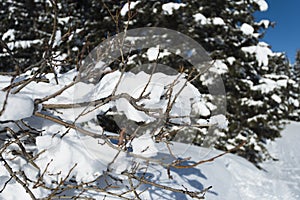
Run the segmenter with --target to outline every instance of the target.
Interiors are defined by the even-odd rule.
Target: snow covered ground
[[[270,152],[275,158],[280,159],[277,162],[271,161],[264,163],[263,167],[268,171],[268,176],[272,182],[271,186],[274,188],[274,195],[278,197],[278,199],[300,199],[300,145],[299,146],[300,138],[300,133],[299,131],[300,127],[300,123],[291,122],[282,133],[282,138],[278,139],[274,142],[268,143],[268,148]]]
[[[205,199],[212,200],[253,200],[261,199],[274,200],[296,200],[300,198],[300,171],[299,142],[300,137],[299,133],[300,123],[292,122],[282,133],[283,137],[267,145],[273,155],[280,161],[270,161],[266,162],[262,165],[265,171],[257,169],[254,165],[239,156],[228,154],[212,162],[201,164],[194,168],[184,169],[171,169],[171,175],[174,179],[169,179],[165,168],[159,165],[153,165],[147,173],[153,178],[157,178],[159,182],[171,187],[182,189],[182,184],[192,190],[200,190],[209,186],[213,187],[205,194]],[[192,164],[200,160],[210,158],[221,153],[220,151],[193,146],[180,143],[175,143],[171,147],[174,155],[184,158],[191,157],[191,159],[184,164]],[[167,192],[158,188],[150,187],[141,197],[144,199],[190,199],[190,198],[178,193]],[[0,193],[0,199],[30,199],[18,183],[7,184],[7,189]],[[158,144],[159,153],[157,154],[157,158],[170,158],[168,151],[164,145]],[[0,177],[1,182],[5,181]],[[102,199],[100,196],[95,199]]]
[[[299,130],[300,126],[300,123],[291,122],[282,133],[282,138],[278,139],[273,142],[268,143],[268,148],[273,156],[279,159],[279,161],[269,161],[262,164],[262,166],[266,171],[259,170],[245,160],[234,155],[226,155],[219,159],[209,164],[205,164],[199,167],[201,171],[206,177],[206,179],[200,181],[203,185],[210,184],[214,187],[206,195],[206,199],[235,199],[250,200],[259,199],[278,200],[276,199],[293,200],[300,199],[300,158],[299,154],[300,148],[299,144],[300,138]]]
[[[235,155],[229,155],[229,154],[217,159],[213,162],[200,165],[197,167],[186,172],[182,171],[181,177],[188,179],[195,186],[201,187],[214,186],[207,193],[205,197],[209,200],[215,200],[219,199],[226,200],[255,200],[259,199],[274,200],[295,200],[300,199],[300,157],[299,155],[300,147],[299,143],[300,139],[299,128],[300,130],[300,123],[291,122],[282,133],[282,138],[278,139],[273,142],[268,143],[268,148],[273,156],[280,161],[268,161],[262,164],[262,167],[266,170],[260,170],[244,159]],[[186,148],[186,155],[182,154],[183,157],[187,155],[192,155],[193,159],[197,160],[206,154],[205,158],[211,157],[221,152],[214,150],[210,150],[197,147],[191,147],[187,148],[184,144],[176,144],[176,149],[182,152],[182,148]]]
[[[171,171],[171,175],[180,182],[173,183],[173,187],[177,187],[183,184],[189,183],[193,187],[198,189],[205,188],[209,186],[214,186],[205,194],[205,199],[212,200],[255,200],[259,199],[274,200],[295,200],[300,199],[300,158],[299,154],[300,148],[299,144],[300,138],[299,130],[300,123],[291,122],[282,133],[283,137],[273,142],[268,143],[268,148],[273,156],[280,161],[269,161],[262,164],[262,167],[266,170],[259,170],[252,164],[246,160],[236,155],[228,154],[209,163],[205,163],[194,168],[188,169],[180,169]],[[188,146],[184,144],[175,143],[173,147],[174,154],[183,157],[192,156],[191,162],[200,160],[210,158],[221,153],[220,151],[192,146]],[[169,196],[158,190],[154,191],[149,190],[149,197],[152,199],[190,199],[181,195],[178,196],[170,194]],[[170,182],[165,176],[165,183]],[[159,180],[163,180],[162,176]]]

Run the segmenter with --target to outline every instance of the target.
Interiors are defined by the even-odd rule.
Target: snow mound
[[[18,120],[32,116],[34,108],[34,104],[32,99],[23,95],[15,94],[17,95],[9,94],[2,114],[0,117],[0,121],[11,120]],[[6,99],[6,95],[7,93],[0,91],[0,109],[2,110]]]

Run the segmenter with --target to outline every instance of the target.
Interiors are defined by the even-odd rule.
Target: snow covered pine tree
[[[131,12],[135,14],[135,18],[131,20],[129,28],[148,26],[166,27],[175,30],[179,31],[190,36],[199,42],[206,50],[210,52],[211,57],[216,60],[215,65],[217,65],[225,83],[227,94],[228,103],[227,108],[227,116],[230,122],[229,128],[215,134],[219,135],[218,141],[212,141],[213,145],[220,149],[227,150],[235,146],[242,140],[247,140],[246,145],[240,150],[236,152],[256,164],[269,156],[264,146],[266,139],[273,139],[280,136],[280,131],[283,126],[282,120],[287,119],[289,114],[287,89],[290,83],[290,78],[288,74],[288,63],[283,53],[274,53],[268,44],[262,41],[264,32],[272,23],[267,20],[255,21],[254,13],[267,10],[268,6],[264,0],[237,1],[227,0],[219,0],[215,1],[203,0],[192,0],[190,1],[175,1],[159,2],[153,1],[141,2],[139,1],[133,2],[135,5]],[[198,84],[198,88],[201,92],[205,92],[205,77],[200,77]],[[125,13],[123,18],[127,19]]]

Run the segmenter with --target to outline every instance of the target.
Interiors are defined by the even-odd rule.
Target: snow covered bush
[[[148,198],[149,193],[144,190],[147,188],[156,187],[164,192],[182,193],[188,196],[202,198],[205,192],[192,187],[186,188],[176,188],[161,184],[155,172],[157,165],[165,168],[164,173],[169,173],[170,168],[178,168],[187,165],[176,156],[171,153],[163,153],[171,145],[167,138],[169,132],[164,130],[168,123],[178,127],[192,125],[190,117],[192,106],[201,100],[201,95],[195,87],[188,82],[184,73],[180,73],[175,76],[159,73],[147,74],[143,72],[136,74],[129,72],[111,71],[102,77],[98,83],[93,84],[79,81],[76,77],[80,76],[76,69],[63,74],[40,73],[40,68],[33,68],[19,75],[7,76],[1,76],[0,86],[2,90],[0,94],[1,104],[1,134],[3,134],[1,145],[1,184],[4,199],[19,199],[8,191],[13,187],[26,199],[30,197],[34,199],[45,198],[49,199],[62,197],[67,198],[79,197],[102,198],[106,196],[124,198]],[[97,114],[113,112],[109,110],[115,110],[114,114],[123,114],[124,118],[117,124],[126,128],[125,134],[107,132],[104,127],[99,126],[97,122]],[[221,120],[206,122],[205,126],[218,124]],[[152,125],[146,129],[136,125],[139,123]],[[38,75],[42,76],[45,82],[38,82]],[[169,179],[168,183],[174,186],[175,182]],[[131,123],[135,123],[136,127],[128,127]],[[129,132],[130,128],[135,128],[135,132]],[[148,173],[155,173],[150,178]],[[159,121],[154,126],[153,121]],[[138,135],[139,128],[143,129]]]
[[[0,157],[1,197],[8,199],[27,199],[88,198],[97,199],[108,198],[113,199],[126,198],[147,199],[165,195],[171,199],[179,195],[189,198],[203,199],[206,192],[210,187],[200,187],[176,175],[181,170],[192,168],[204,162],[211,162],[214,158],[204,161],[191,161],[189,157],[182,157],[181,152],[172,147],[172,140],[184,138],[190,144],[193,137],[190,133],[201,128],[217,130],[226,128],[228,123],[221,110],[218,110],[218,104],[225,104],[223,84],[218,73],[218,68],[199,44],[190,38],[178,32],[166,29],[149,28],[128,30],[104,41],[83,60],[77,63],[76,68],[64,67],[68,62],[68,58],[59,47],[64,41],[63,37],[57,29],[57,13],[60,5],[51,0],[46,5],[52,8],[54,13],[54,22],[51,36],[42,39],[48,46],[37,62],[29,65],[30,59],[21,65],[11,52],[15,48],[21,47],[25,49],[36,43],[23,43],[19,46],[14,42],[3,46],[3,52],[11,55],[12,62],[16,62],[16,67],[0,75],[0,127],[1,139]],[[180,66],[178,70],[158,63],[158,59],[171,54],[181,57],[191,63],[190,67]],[[206,86],[208,91],[217,93],[202,95],[194,84],[194,80],[206,73]],[[139,65],[130,63],[129,56],[142,56],[148,61]],[[3,39],[13,40],[15,31],[7,31]],[[141,48],[146,51],[131,52]],[[13,194],[10,188],[15,188]]]
[[[23,73],[1,76],[0,86],[2,90],[0,94],[1,104],[1,130],[4,135],[0,154],[2,163],[1,168],[1,178],[4,198],[15,199],[8,189],[15,186],[22,196],[34,199],[43,198],[49,199],[62,197],[66,198],[81,197],[101,198],[106,196],[124,198],[149,198],[150,193],[146,192],[146,188],[156,187],[164,192],[181,193],[194,198],[203,198],[206,190],[199,190],[185,184],[184,188],[174,188],[171,169],[189,168],[194,166],[185,163],[187,158],[182,158],[172,153],[172,148],[169,140],[172,128],[179,129],[193,127],[204,127],[215,126],[226,127],[227,122],[224,116],[220,115],[213,116],[209,119],[201,120],[201,112],[206,109],[203,98],[195,86],[190,83],[189,75],[183,72],[179,73],[174,70],[175,75],[168,75],[154,70],[156,65],[152,65],[152,73],[148,74],[143,71],[136,73],[124,70],[112,70],[101,61],[97,61],[95,65],[87,64],[89,57],[79,71],[71,70],[66,73],[47,73],[36,67],[29,69]],[[97,121],[99,115],[103,116],[109,114],[123,116],[122,121],[115,120],[123,131],[113,133],[107,131],[105,126],[100,127]],[[162,166],[169,179],[170,186],[161,183],[155,171]],[[153,177],[149,177],[148,173],[153,173]]]

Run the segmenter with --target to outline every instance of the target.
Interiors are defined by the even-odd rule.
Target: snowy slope
[[[205,195],[206,199],[213,200],[220,199],[241,200],[263,199],[272,200],[295,200],[300,199],[300,158],[299,154],[300,148],[299,144],[300,138],[299,130],[300,126],[300,123],[291,122],[282,133],[282,138],[268,144],[268,148],[273,156],[279,159],[279,161],[268,161],[261,166],[266,170],[260,170],[244,159],[235,155],[226,155],[210,163],[203,164],[194,169],[190,169],[190,174],[183,171],[181,177],[191,178],[190,181],[205,187],[211,185],[214,187]],[[176,150],[181,151],[186,148],[186,152],[181,156],[193,155],[193,160],[204,159],[203,155],[207,154],[205,158],[211,157],[221,152],[214,150],[210,151],[210,150],[197,147],[190,147],[188,148],[182,144],[176,144]],[[193,178],[197,174],[197,178],[193,179]]]
[[[211,163],[206,163],[199,166],[193,170],[199,174],[196,180],[205,187],[211,185],[214,187],[205,195],[206,199],[213,200],[217,199],[244,200],[260,199],[275,200],[295,200],[300,199],[300,158],[299,154],[300,148],[299,144],[300,138],[299,130],[300,126],[300,123],[291,122],[282,133],[282,138],[268,144],[268,148],[273,156],[279,159],[279,161],[269,161],[262,164],[262,167],[266,170],[259,170],[246,160],[235,155],[226,155],[218,159]],[[220,152],[215,150],[211,151],[197,147],[191,147],[186,151],[186,155],[192,154],[194,159],[204,158],[201,156],[208,152],[206,158],[211,157]],[[177,147],[184,148],[184,145],[176,143]]]
[[[300,199],[300,154],[299,156],[300,148],[299,144],[300,140],[300,133],[299,131],[300,127],[300,123],[292,122],[287,127],[282,133],[282,138],[280,138],[275,141],[268,144],[268,148],[273,157],[274,157],[280,160],[276,162],[271,161],[264,163],[263,167],[268,171],[268,177],[272,180],[272,184],[274,188],[274,194],[281,199]]]
[[[206,165],[201,166],[202,173],[206,175],[208,179],[201,182],[203,183],[210,183],[213,187],[211,191],[206,196],[207,199],[223,199],[250,200],[254,199],[281,200],[295,200],[300,199],[300,155],[299,157],[300,147],[299,145],[300,137],[299,131],[300,127],[300,123],[291,122],[282,133],[282,138],[276,140],[268,143],[267,147],[274,158],[280,159],[277,161],[268,161],[262,164],[263,170],[259,170],[245,160],[234,155],[226,155],[223,157],[210,164],[211,169]]]
[[[297,130],[300,128],[300,123],[291,123],[282,133],[283,137],[267,145],[273,155],[281,161],[271,161],[263,163],[262,167],[266,170],[260,170],[243,158],[232,154],[228,154],[209,163],[202,164],[190,169],[174,169],[170,171],[173,177],[173,181],[167,178],[166,169],[160,166],[153,166],[151,170],[153,177],[160,176],[158,181],[175,188],[182,188],[179,186],[189,184],[189,188],[196,190],[200,190],[209,186],[213,187],[205,194],[205,199],[212,200],[255,200],[259,199],[274,200],[296,200],[300,198],[300,160],[299,153],[300,148],[298,144],[300,137]],[[174,143],[171,148],[175,155],[182,158],[192,157],[188,164],[194,163],[200,160],[205,160],[221,153],[221,151],[193,146],[180,143]],[[171,193],[167,194],[163,191],[153,187],[144,194],[144,199],[191,199],[182,195]],[[168,149],[162,145],[158,145],[159,152],[158,156],[163,156],[168,155]]]
[[[182,184],[192,190],[200,190],[209,186],[214,186],[205,194],[205,199],[212,200],[241,200],[264,199],[271,200],[284,199],[288,200],[299,199],[300,191],[300,172],[299,168],[300,158],[298,155],[299,149],[298,143],[300,138],[298,131],[300,127],[300,123],[291,123],[283,132],[283,138],[277,140],[268,144],[268,147],[275,156],[281,160],[277,162],[273,161],[262,164],[266,171],[260,170],[244,159],[235,155],[228,154],[211,162],[196,166],[198,167],[187,169],[172,169],[171,172],[173,179],[169,179],[167,175],[167,170],[160,165],[152,165],[148,172],[151,176],[161,183],[174,188],[182,188]],[[171,148],[175,155],[183,158],[188,157],[192,159],[185,164],[191,164],[200,160],[210,158],[221,153],[220,151],[193,146],[180,143],[174,143]],[[168,192],[157,188],[151,187],[142,195],[142,199],[191,199],[181,194]],[[23,189],[16,183],[12,183],[7,186],[9,189],[4,190],[0,195],[0,199],[19,199],[23,195],[22,199],[30,199]],[[159,151],[157,157],[165,157],[166,162],[170,156],[166,147],[158,143],[156,147]],[[98,192],[96,199],[102,199]]]

